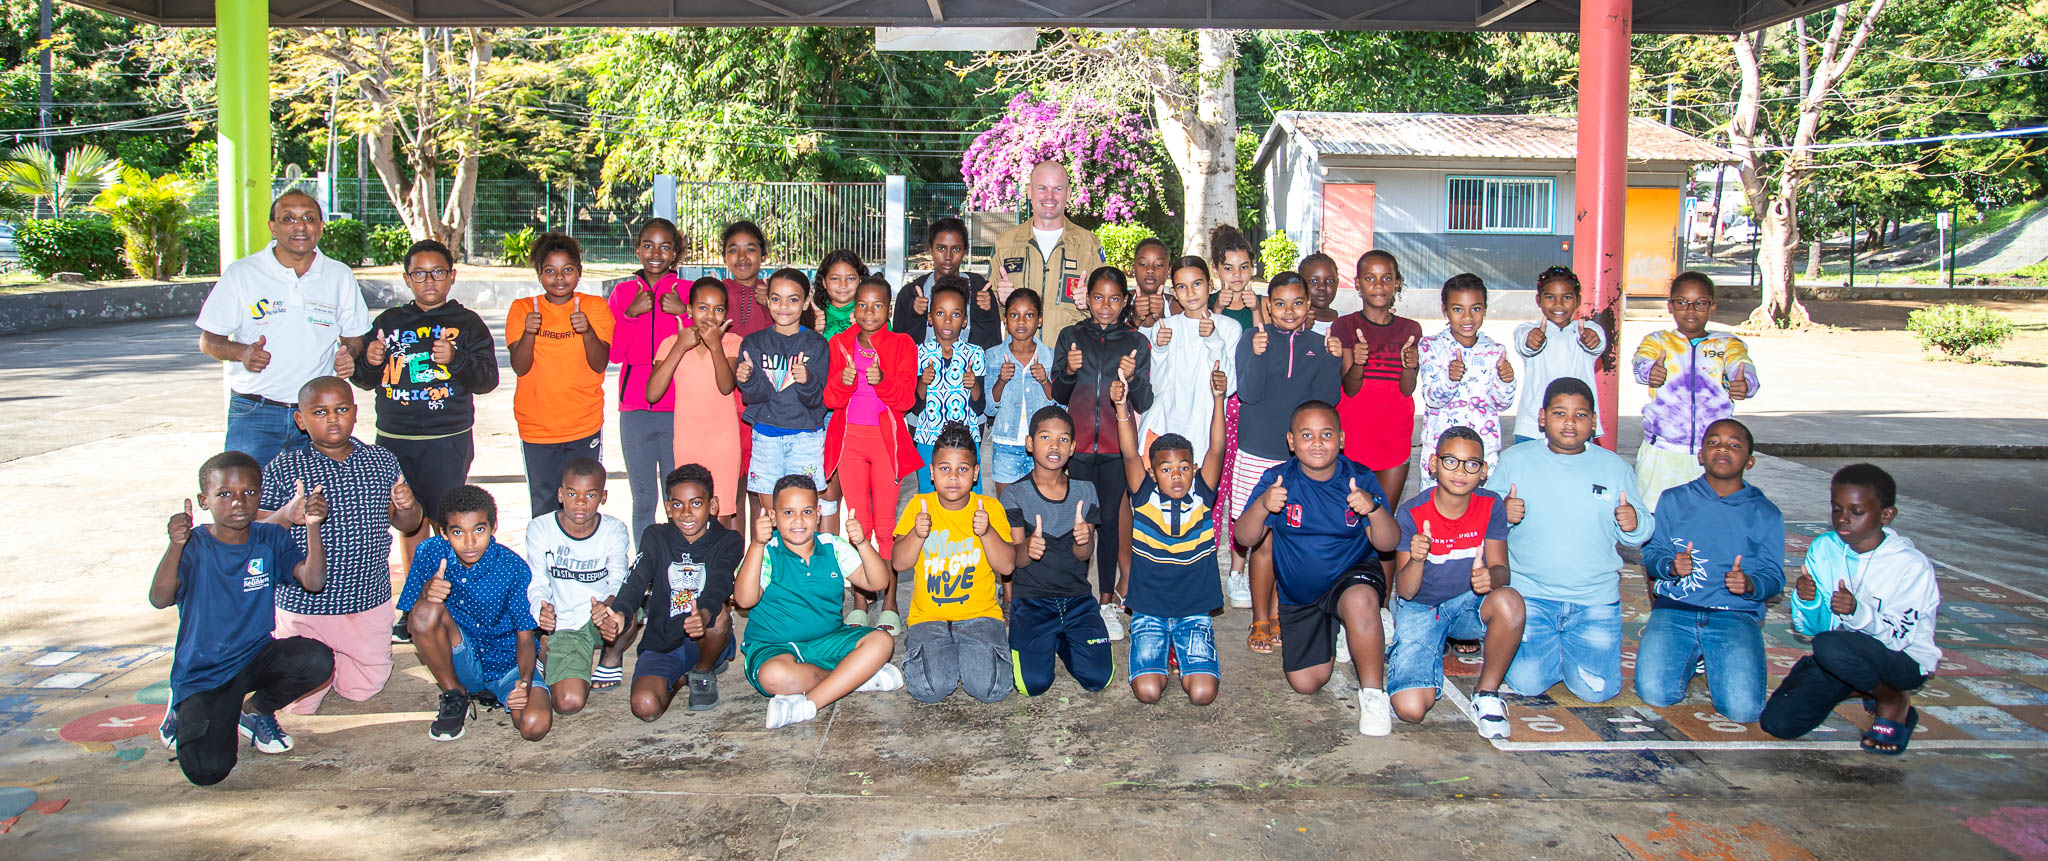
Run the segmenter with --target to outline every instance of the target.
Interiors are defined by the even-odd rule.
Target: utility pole
[[[39,34],[41,39],[38,126],[42,130],[40,136],[43,146],[56,158],[50,130],[53,126],[52,108],[53,94],[53,55],[49,44],[52,37],[53,23],[52,0],[39,0]],[[35,215],[40,215],[40,199],[35,203]]]
[[[326,211],[331,215],[338,207],[338,135],[340,131],[337,121],[338,107],[338,92],[341,77],[339,71],[330,73],[330,108],[327,118],[327,155],[325,166],[327,177],[328,199],[325,203]],[[359,220],[362,214],[358,212],[356,216]]]

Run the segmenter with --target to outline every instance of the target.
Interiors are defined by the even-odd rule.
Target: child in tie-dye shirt
[[[1634,354],[1632,365],[1636,381],[1652,388],[1652,398],[1643,408],[1643,439],[1635,464],[1641,501],[1653,509],[1664,490],[1689,482],[1704,473],[1698,457],[1704,431],[1716,421],[1734,416],[1733,401],[1753,396],[1761,384],[1743,341],[1731,334],[1710,334],[1705,330],[1715,306],[1714,283],[1704,274],[1686,271],[1672,281],[1668,302],[1676,328],[1647,335]]]
[[[1477,275],[1459,274],[1446,281],[1441,294],[1442,307],[1448,324],[1444,330],[1419,342],[1419,373],[1417,389],[1424,406],[1422,438],[1434,440],[1450,427],[1463,426],[1474,429],[1483,440],[1484,457],[1489,467],[1497,463],[1501,445],[1501,412],[1514,404],[1515,373],[1506,348],[1480,331],[1487,305],[1487,287]],[[1422,489],[1436,485],[1428,469],[1420,471]]]

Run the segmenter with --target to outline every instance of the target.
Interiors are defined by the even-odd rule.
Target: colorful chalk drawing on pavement
[[[1922,717],[1912,741],[1913,749],[2048,749],[2048,597],[1935,560],[1942,598],[1937,641],[1945,653],[1938,673],[1913,697]],[[1845,701],[1822,727],[1801,740],[1776,740],[1752,724],[1735,723],[1714,711],[1704,676],[1695,676],[1686,700],[1667,708],[1650,707],[1634,695],[1633,669],[1636,645],[1650,609],[1640,565],[1632,554],[1622,582],[1624,623],[1623,694],[1597,705],[1578,700],[1561,684],[1542,696],[1506,696],[1513,735],[1492,745],[1506,751],[1782,749],[1855,750],[1869,721],[1856,699]],[[1769,693],[1809,647],[1794,639],[1782,597],[1767,612],[1764,629]],[[1479,670],[1479,656],[1446,655],[1447,699],[1469,719],[1476,719],[1469,702]],[[1830,528],[1823,522],[1788,522],[1786,568],[1791,582],[1811,540]]]
[[[128,645],[120,646],[0,646],[0,698],[8,695],[49,696],[70,696],[92,692],[130,671],[171,654],[171,648],[163,646]]]

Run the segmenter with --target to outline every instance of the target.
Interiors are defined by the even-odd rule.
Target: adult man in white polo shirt
[[[225,448],[246,453],[265,465],[282,450],[308,445],[308,437],[292,420],[298,391],[306,382],[329,373],[348,379],[371,322],[358,283],[347,265],[320,254],[317,245],[324,225],[319,203],[304,191],[291,189],[272,202],[268,226],[274,241],[258,252],[227,265],[197,317],[202,353],[227,363],[230,398]]]

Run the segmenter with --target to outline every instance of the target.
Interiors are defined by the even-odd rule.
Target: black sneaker
[[[430,725],[428,732],[430,738],[437,741],[452,741],[460,738],[464,733],[466,720],[473,714],[469,696],[462,691],[444,690],[440,695],[437,717]]]
[[[693,711],[705,711],[714,708],[719,702],[718,684],[715,673],[705,673],[691,672],[686,675],[689,691],[688,710]]]
[[[395,644],[409,643],[412,639],[408,627],[408,614],[401,612],[391,630],[391,642]]]

